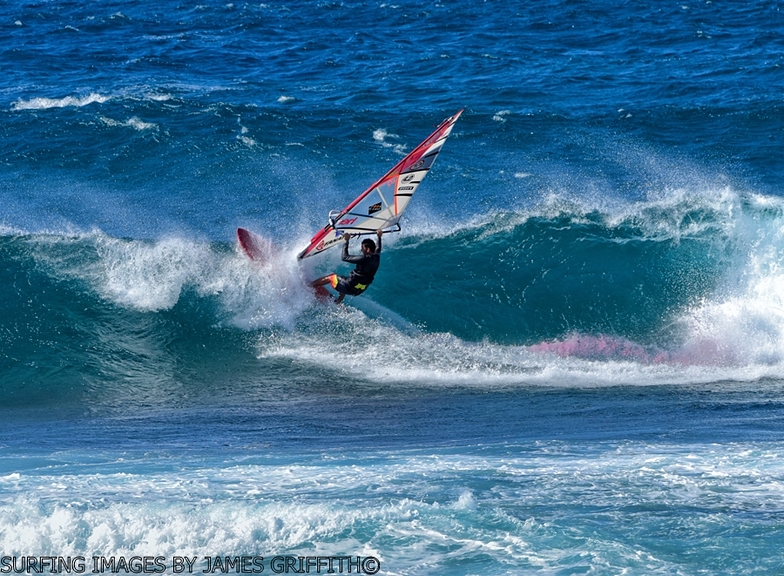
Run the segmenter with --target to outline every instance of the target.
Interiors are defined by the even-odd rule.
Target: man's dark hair
[[[365,247],[369,248],[371,252],[375,252],[376,247],[375,242],[371,239],[364,239],[361,244],[364,248]]]

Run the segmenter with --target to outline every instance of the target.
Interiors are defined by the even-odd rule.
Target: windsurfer
[[[315,280],[310,284],[314,287],[324,286],[329,284],[340,294],[335,303],[341,304],[346,294],[354,296],[362,294],[372,282],[380,264],[380,255],[382,247],[382,230],[377,230],[378,245],[371,239],[364,239],[361,244],[361,253],[357,255],[350,255],[348,250],[351,234],[347,233],[344,234],[345,241],[343,246],[342,261],[357,264],[348,277],[338,275],[334,273]]]

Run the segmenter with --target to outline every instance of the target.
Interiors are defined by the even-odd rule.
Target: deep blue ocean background
[[[685,574],[771,574],[784,572],[784,22],[779,2],[476,2],[221,2],[41,0],[0,5],[0,556],[264,555],[376,556],[383,574]],[[336,250],[298,264],[295,257],[334,209],[343,207],[451,115],[465,111],[406,213],[400,234],[386,235],[381,268],[370,290],[341,309],[316,302],[305,281],[330,270],[348,271]],[[240,225],[272,239],[280,249],[268,266],[256,266],[238,250],[234,234]]]

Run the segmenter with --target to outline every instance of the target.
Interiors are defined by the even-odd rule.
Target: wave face
[[[408,238],[395,245],[395,250],[387,259],[392,270],[406,269],[402,281],[382,291],[384,301],[414,320],[440,331],[446,331],[468,338],[520,344],[560,337],[569,332],[613,334],[645,342],[670,343],[674,335],[667,331],[675,314],[715,291],[732,262],[732,240],[727,229],[727,207],[683,198],[670,202],[629,207],[629,213],[611,214],[554,205],[530,214],[499,213],[485,218],[475,225],[441,237]],[[423,290],[426,302],[438,302],[437,306],[421,306]]]

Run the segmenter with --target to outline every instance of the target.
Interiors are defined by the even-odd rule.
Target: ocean
[[[778,574],[784,572],[784,25],[780,2],[535,0],[527,3],[450,0],[231,2],[24,0],[0,5],[0,574],[284,573],[424,575],[581,574],[612,575]],[[296,256],[333,210],[342,208],[426,137],[443,119],[466,109],[401,221],[402,231],[385,236],[380,270],[368,291],[338,307],[316,301],[306,282],[330,271],[349,272],[337,249],[298,263]],[[256,266],[237,248],[237,226],[270,238],[278,249],[268,266]]]

